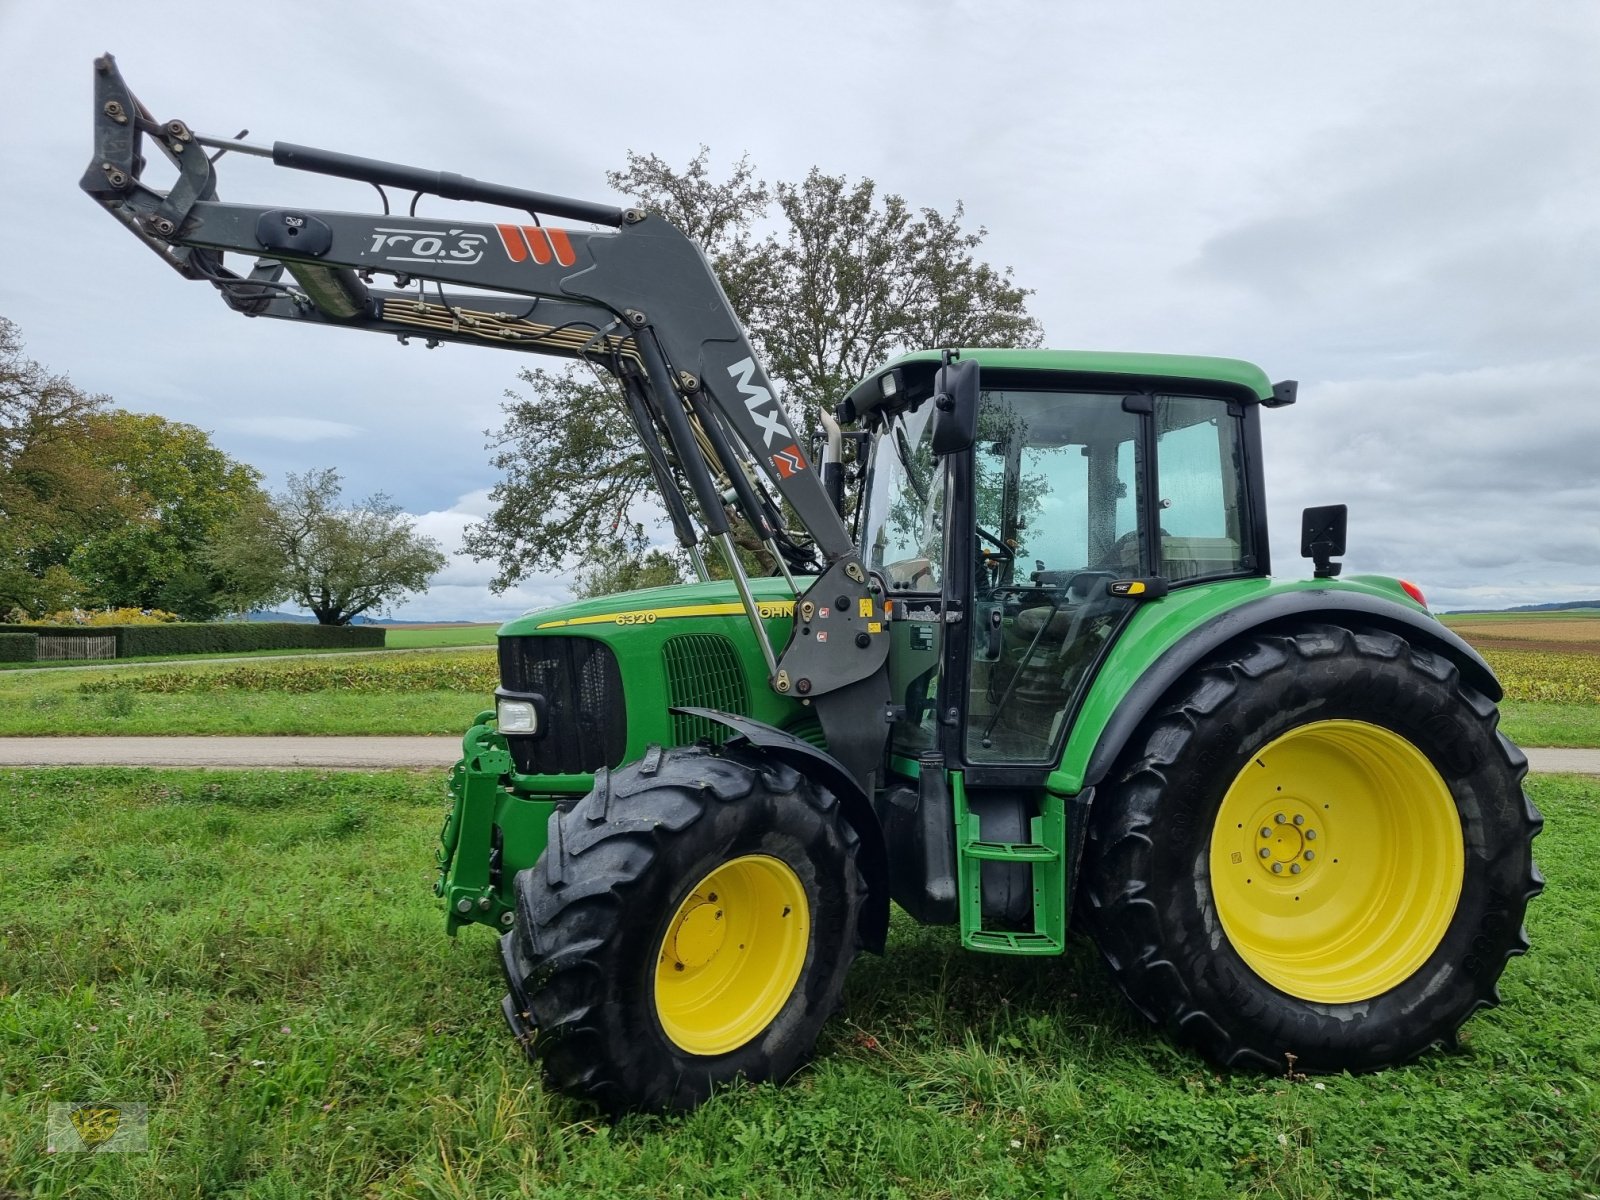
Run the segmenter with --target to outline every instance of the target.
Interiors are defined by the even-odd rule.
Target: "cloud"
[[[268,417],[231,418],[223,423],[226,429],[256,437],[298,443],[307,443],[355,436],[363,432],[360,427],[341,422],[309,417],[287,416],[266,416]]]
[[[711,107],[696,90],[595,93],[585,54],[540,61],[541,121],[501,101],[494,82],[524,68],[525,39],[479,39],[441,51],[400,24],[336,5],[304,10],[273,71],[240,71],[238,56],[196,53],[201,43],[242,46],[258,36],[254,9],[179,4],[162,24],[131,6],[88,0],[78,5],[0,5],[0,102],[30,117],[12,130],[0,225],[15,231],[0,280],[0,312],[20,322],[31,354],[119,404],[215,430],[219,446],[269,476],[335,465],[350,497],[386,491],[450,550],[486,507],[493,476],[484,442],[523,358],[238,317],[206,285],[179,279],[74,189],[88,159],[90,60],[109,45],[150,107],[209,132],[291,140],[559,193],[608,199],[604,176],[631,148],[681,162],[704,140],[724,165],[746,150],[768,179],[799,179],[811,165],[870,177],[914,206],[966,203],[968,226],[987,226],[986,258],[1014,266],[1052,345],[1242,355],[1304,383],[1298,407],[1264,415],[1278,570],[1294,574],[1298,506],[1347,498],[1352,506],[1350,568],[1413,572],[1436,594],[1518,602],[1583,594],[1595,577],[1596,330],[1600,330],[1599,28],[1590,5],[1471,0],[1411,6],[1376,0],[1312,7],[1230,0],[1050,5],[962,44],[968,87],[923,89],[909,106],[880,47],[893,38],[905,62],[942,61],[952,38],[988,14],[975,2],[765,9],[753,27],[747,5],[710,0],[696,23],[659,8],[606,31],[615,59],[739,61],[764,44],[760,102]],[[224,199],[360,210],[376,200],[370,188],[230,154],[218,169]],[[565,596],[566,575],[535,579],[501,598],[487,592],[490,566],[454,556],[433,591],[402,608],[423,616],[502,616]],[[541,36],[551,44],[582,44],[593,18],[576,8],[541,14]],[[419,79],[423,105],[371,105],[398,79]],[[419,213],[485,218],[488,211],[424,196]],[[287,77],[318,80],[317,88],[284,88]]]

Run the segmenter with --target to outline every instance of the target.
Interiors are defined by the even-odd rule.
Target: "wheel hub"
[[[1464,868],[1464,846],[1459,815],[1448,787],[1426,756],[1399,733],[1363,722],[1338,720],[1309,723],[1278,738],[1257,752],[1230,785],[1218,809],[1209,854],[1213,898],[1222,927],[1239,956],[1268,983],[1294,996],[1329,1003],[1354,1002],[1386,991],[1417,971],[1443,938],[1459,898]]]
[[[691,896],[687,904],[694,905],[678,918],[669,937],[669,955],[676,970],[696,970],[708,964],[723,947],[727,927],[723,920],[723,911],[714,895],[708,897],[697,894]]]
[[[757,1037],[780,1012],[796,987],[806,960],[810,937],[810,911],[805,888],[789,864],[769,855],[747,855],[723,863],[699,880],[671,917],[661,937],[654,974],[655,1009],[664,1034],[680,1049],[703,1056],[727,1053]]]

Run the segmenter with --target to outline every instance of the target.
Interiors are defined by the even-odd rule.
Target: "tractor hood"
[[[621,626],[656,623],[665,620],[724,617],[742,624],[747,620],[732,580],[715,581],[650,588],[580,600],[526,613],[502,625],[497,636],[519,636],[559,629],[580,629],[585,626]],[[782,577],[758,577],[750,580],[750,588],[764,618],[792,618],[794,595]],[[796,582],[803,591],[810,577],[796,577]]]

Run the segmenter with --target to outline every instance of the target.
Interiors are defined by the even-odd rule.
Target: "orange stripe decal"
[[[576,263],[575,254],[566,230],[558,228],[548,228],[546,232],[555,253],[557,261],[564,267],[571,267]]]
[[[552,258],[551,247],[542,227],[521,227],[525,235],[535,263],[542,266],[548,264]]]
[[[527,256],[527,249],[520,228],[514,225],[500,224],[496,226],[508,256],[514,263],[524,261]]]

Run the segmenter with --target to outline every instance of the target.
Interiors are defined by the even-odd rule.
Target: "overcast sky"
[[[0,0],[0,238],[0,313],[19,323],[31,355],[127,408],[195,423],[279,487],[285,472],[337,466],[354,496],[385,490],[452,550],[495,481],[483,443],[522,359],[463,347],[438,349],[233,315],[207,286],[180,280],[76,189],[90,153],[92,57],[108,49],[157,118],[180,117],[204,133],[306,143],[568,195],[610,200],[603,178],[633,148],[682,164],[705,142],[721,167],[747,152],[768,179],[797,179],[811,166],[874,180],[919,206],[965,205],[993,263],[1013,266],[1052,347],[1204,353],[1243,357],[1301,383],[1299,405],[1265,415],[1276,573],[1298,576],[1298,511],[1304,504],[1351,504],[1348,568],[1414,578],[1439,608],[1600,597],[1600,4],[1595,0],[1285,3],[1280,0],[1061,0],[1055,4],[945,3],[567,5],[54,3]],[[566,596],[563,579],[536,579],[499,598],[486,590],[493,567],[456,557],[431,590],[394,610],[404,618],[501,618]],[[367,209],[372,189],[230,155],[219,168],[224,199]],[[466,206],[426,197],[419,212],[470,214]]]

